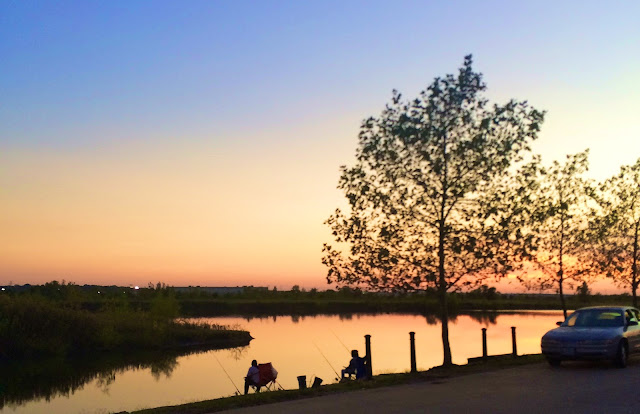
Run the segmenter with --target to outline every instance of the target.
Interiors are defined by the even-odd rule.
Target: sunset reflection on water
[[[256,359],[260,362],[272,362],[279,371],[279,382],[286,388],[297,387],[297,376],[306,375],[308,379],[317,376],[324,379],[324,383],[334,382],[335,371],[339,372],[349,361],[349,349],[356,349],[364,356],[364,335],[371,335],[374,374],[408,371],[410,367],[409,332],[414,331],[416,335],[416,353],[418,369],[423,370],[442,364],[441,326],[438,319],[419,315],[380,314],[374,315],[357,314],[348,316],[315,316],[297,317],[285,316],[247,319],[239,318],[213,318],[207,320],[213,323],[236,325],[250,331],[254,339],[245,351],[246,355],[237,361],[240,365],[238,375],[243,375],[241,367],[248,367],[251,360]],[[518,354],[540,353],[540,338],[548,330],[554,327],[556,321],[561,319],[561,312],[528,312],[524,313],[497,313],[490,317],[479,313],[454,317],[450,320],[450,340],[454,364],[466,364],[468,358],[480,356],[482,352],[481,328],[487,327],[488,354],[512,353],[511,326],[516,326]]]
[[[278,383],[285,388],[298,388],[297,376],[306,375],[308,384],[316,377],[323,378],[323,384],[336,382],[336,375],[350,360],[349,350],[357,349],[363,357],[365,352],[364,335],[371,334],[373,374],[404,372],[410,370],[409,332],[415,331],[417,368],[423,370],[442,364],[441,326],[437,317],[405,314],[355,314],[351,315],[277,316],[257,318],[235,317],[198,318],[199,321],[239,327],[249,331],[254,338],[248,346],[243,348],[202,352],[176,358],[175,362],[160,369],[125,369],[116,373],[110,382],[94,380],[66,396],[57,396],[47,400],[33,401],[20,406],[7,405],[0,410],[0,414],[63,413],[102,413],[178,404],[234,395],[236,388],[242,390],[243,380],[251,361],[271,362],[278,371]],[[548,330],[555,327],[555,322],[562,319],[562,313],[555,311],[539,312],[497,313],[490,314],[474,313],[452,317],[450,321],[450,340],[454,364],[467,364],[467,358],[482,356],[481,328],[487,327],[488,351],[490,355],[511,353],[511,326],[516,326],[518,354],[540,353],[540,337]]]

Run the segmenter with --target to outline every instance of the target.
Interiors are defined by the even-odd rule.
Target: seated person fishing
[[[352,350],[351,355],[352,357],[349,364],[346,368],[342,370],[341,375],[341,379],[348,378],[352,375],[355,375],[356,379],[364,378],[365,374],[365,363],[364,358],[359,357],[357,350]]]
[[[244,393],[245,395],[248,394],[249,387],[253,385],[257,387],[256,391],[259,392],[260,388],[260,373],[257,362],[256,360],[253,360],[245,378]]]

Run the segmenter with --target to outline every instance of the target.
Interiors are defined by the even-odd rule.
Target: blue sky
[[[506,90],[494,92],[500,98],[523,94],[527,86],[592,88],[596,91],[607,81],[638,65],[639,33],[636,17],[639,7],[630,2],[613,2],[604,8],[601,2],[258,2],[187,1],[39,2],[3,2],[0,53],[4,56],[1,83],[5,104],[2,112],[3,138],[13,143],[57,146],[72,145],[88,139],[82,132],[100,127],[147,131],[156,129],[180,133],[186,129],[232,128],[239,123],[276,124],[350,111],[379,110],[393,87],[414,94],[436,75],[451,72],[466,53],[473,53],[487,80],[500,79]]]
[[[5,189],[0,195],[5,254],[0,256],[0,282],[33,283],[57,278],[85,282],[115,280],[143,283],[156,276],[171,284],[258,284],[323,286],[324,270],[320,262],[321,243],[330,239],[321,222],[343,201],[336,187],[339,165],[352,162],[360,120],[381,111],[394,88],[411,98],[438,76],[456,71],[466,54],[473,53],[476,69],[484,73],[491,100],[526,99],[535,107],[549,111],[535,150],[548,162],[591,147],[591,176],[602,179],[640,157],[640,129],[637,121],[640,91],[640,3],[625,1],[514,2],[510,1],[289,1],[5,1],[0,4],[0,186]],[[95,269],[112,262],[127,263],[104,272]],[[78,243],[86,245],[89,239],[94,247],[78,256]],[[28,262],[29,254],[42,258],[40,267]],[[110,234],[102,240],[85,232]],[[151,210],[153,219],[141,226]]]

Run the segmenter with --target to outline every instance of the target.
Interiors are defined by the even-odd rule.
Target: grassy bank
[[[236,396],[174,406],[146,409],[134,412],[131,414],[202,414],[244,407],[274,403],[278,402],[345,392],[419,382],[437,381],[447,378],[502,369],[516,366],[544,362],[542,355],[527,355],[515,358],[511,357],[493,359],[486,363],[473,364],[449,367],[451,368],[436,367],[429,370],[412,374],[407,373],[401,374],[389,374],[379,375],[368,381],[353,381],[302,390],[289,390],[265,392],[243,396]]]
[[[206,345],[213,347],[231,347],[247,345],[251,339],[248,332],[228,329],[221,326],[212,326],[187,323],[174,319],[178,305],[171,297],[161,297],[152,304],[150,311],[133,310],[124,303],[119,306],[106,306],[95,312],[76,307],[69,303],[53,300],[37,295],[21,295],[15,296],[1,295],[0,300],[0,361],[30,358],[61,357],[76,356],[92,352],[109,351],[131,351]]]

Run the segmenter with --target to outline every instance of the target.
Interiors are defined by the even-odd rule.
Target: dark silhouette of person
[[[356,379],[364,378],[365,374],[365,367],[364,358],[359,357],[358,350],[352,350],[351,355],[352,357],[349,364],[346,368],[342,370],[341,375],[341,379],[348,378],[352,375],[355,375]]]
[[[253,360],[245,378],[244,393],[245,395],[248,394],[249,387],[253,385],[257,387],[258,393],[260,389],[259,381],[260,383],[260,378],[258,364],[256,360]]]

